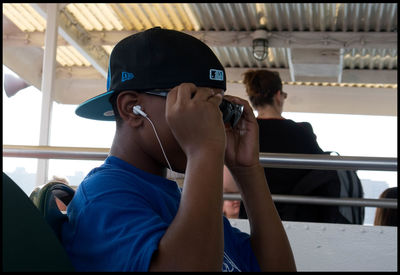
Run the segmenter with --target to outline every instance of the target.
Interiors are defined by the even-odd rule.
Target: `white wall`
[[[292,247],[298,271],[397,271],[397,227],[377,226],[370,226],[339,224],[318,223],[288,222],[283,221],[283,224]],[[230,219],[231,224],[244,232],[250,233],[248,220]]]

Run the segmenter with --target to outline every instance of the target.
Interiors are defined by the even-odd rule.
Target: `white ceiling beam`
[[[3,64],[15,72],[28,83],[34,86],[40,90],[42,73],[43,55],[43,50],[35,47],[3,47]],[[79,80],[80,89],[83,96],[89,98],[97,94],[97,92],[103,90],[105,86],[105,79],[97,70],[92,67],[82,67],[78,66],[68,67],[57,66],[56,71],[55,98],[58,102],[57,93],[65,94],[70,86],[65,84],[58,85],[58,80],[67,80],[74,83]],[[342,83],[382,83],[397,84],[397,70],[343,70],[342,75]],[[233,83],[242,81],[243,77],[243,73],[250,69],[260,69],[258,68],[225,68],[228,82]],[[282,81],[288,82],[292,81],[289,69],[269,69],[279,72],[281,77]],[[327,81],[322,79],[318,79],[314,77],[304,78],[299,77],[298,81]],[[95,89],[92,90],[94,83],[98,83]],[[84,83],[91,83],[87,85]]]
[[[288,93],[288,97],[283,108],[285,112],[295,112],[318,113],[339,114],[373,115],[386,116],[397,116],[397,89],[375,88],[332,87],[318,86],[292,85],[284,85],[283,90]],[[248,100],[248,96],[246,95],[244,85],[236,83],[228,83],[227,94],[237,96]]]
[[[346,69],[348,70],[343,70],[342,83],[366,83],[397,84],[397,70],[366,70]],[[57,67],[57,79],[96,79],[103,80],[104,78],[92,67],[86,67],[75,66],[71,67]],[[243,78],[243,73],[251,69],[257,70],[261,68],[225,68],[228,82],[240,82]],[[290,73],[289,69],[283,69],[267,68],[270,70],[279,72],[282,81],[288,82],[292,81],[290,77]],[[307,81],[318,82],[318,78],[311,78],[307,80],[298,80],[301,81]],[[337,82],[336,80],[331,82]]]
[[[55,88],[54,101],[59,103],[66,104],[72,104],[76,105],[81,103],[89,99],[102,93],[106,92],[106,79],[76,79],[72,80],[66,79],[58,79],[55,84]]]
[[[340,49],[312,49],[308,48],[304,49],[296,48],[291,50],[291,62],[289,62],[290,69],[292,69],[294,74],[295,79],[298,79],[298,76],[325,77],[333,77],[337,80],[342,69],[340,66]]]
[[[288,101],[285,106],[285,111],[290,112],[342,113],[348,114],[350,113],[364,115],[384,115],[393,116],[397,115],[397,89],[353,88],[292,85],[284,85],[285,91],[289,93]],[[88,99],[106,91],[106,80],[100,77],[98,72],[91,68],[87,68],[84,74],[85,68],[73,68],[57,68],[57,77],[55,84],[54,101],[65,104],[79,104]],[[34,63],[27,62],[26,54],[32,58],[32,52],[27,51],[23,48],[10,50],[10,48],[3,48],[3,61],[5,65],[14,71],[18,72],[22,72],[21,77],[31,84],[36,81],[40,87],[42,56],[34,57],[39,61]],[[397,71],[362,70],[344,70],[343,75],[343,82],[355,82],[382,83],[386,79],[397,79]],[[244,84],[236,83],[242,80],[243,73],[250,68],[226,68],[226,72],[228,81],[227,94],[232,94],[247,99],[245,92]],[[288,69],[276,69],[280,74],[282,80],[286,82],[290,81],[290,73]],[[97,74],[98,79],[93,79],[90,75]],[[359,81],[346,81],[350,79]],[[81,78],[75,78],[78,74]],[[29,67],[32,70],[25,70]],[[90,78],[85,79],[85,75]]]
[[[304,112],[327,113],[349,114],[372,115],[397,116],[397,89],[383,88],[330,87],[320,86],[288,85],[284,84],[284,89],[289,95],[288,100],[285,106],[285,111],[290,112]],[[107,82],[103,79],[99,80],[85,79],[57,79],[56,86],[55,101],[67,104],[78,104],[105,91]],[[242,79],[241,75],[246,69],[227,68],[226,72],[228,81],[227,86],[227,94],[238,96],[247,100],[248,99],[246,94],[244,85],[238,82]],[[290,75],[289,70],[278,69],[283,81],[290,81]],[[385,74],[384,70],[379,77],[379,71],[371,72],[367,71],[365,77],[373,77],[375,74],[377,80]],[[346,77],[346,70],[343,75]],[[349,70],[350,75],[352,70]]]
[[[269,47],[300,48],[342,49],[363,48],[387,48],[385,49],[397,48],[397,32],[389,33],[385,32],[381,33],[353,32],[349,33],[333,32],[270,32]],[[252,46],[252,36],[253,32],[243,31],[184,31],[187,33],[203,41],[210,46],[243,47],[248,47]],[[137,33],[137,31],[89,31],[85,39],[90,40],[91,46],[114,45],[131,34]],[[3,43],[7,43],[14,46],[25,46],[29,45],[36,46],[43,46],[43,38],[44,34],[40,32],[22,33],[7,33],[3,35]],[[59,39],[61,45],[67,45],[65,40]]]
[[[225,68],[227,82],[241,82],[243,79],[243,75],[246,71],[251,70],[257,70],[262,69],[257,67],[255,68]],[[269,70],[278,72],[280,76],[282,81],[291,81],[290,78],[290,73],[288,69],[283,69],[279,68],[277,69],[273,68],[275,69],[264,68]]]
[[[342,48],[346,49],[357,48],[397,48],[397,32],[389,33],[386,32],[382,33],[356,32],[346,33],[348,32],[269,32],[269,47],[305,48],[339,49]],[[252,46],[253,32],[249,31],[183,31],[201,40],[210,46],[226,46],[247,47]],[[92,38],[92,43],[106,45],[114,45],[119,41],[128,36],[138,31],[92,31],[90,34]]]
[[[289,95],[284,108],[286,112],[334,113],[339,114],[376,115],[387,116],[397,116],[397,89],[381,88],[365,88],[343,87],[310,86],[300,85],[284,85],[284,89]],[[66,104],[79,104],[86,100],[99,94],[105,92],[106,86],[105,80],[73,80],[56,80],[56,91],[54,101]],[[238,96],[244,99],[248,100],[244,85],[240,83],[234,83],[228,82],[226,94]]]
[[[397,48],[397,33],[377,33],[355,32],[350,33],[334,32],[269,32],[269,37],[268,41],[270,47],[297,48],[310,48],[333,49],[338,49],[343,48],[347,49],[356,48]],[[202,40],[210,46],[241,46],[245,47],[252,46],[253,32],[247,32],[243,31],[239,32],[232,31],[226,32],[186,32]]]
[[[41,90],[41,85],[43,61],[43,51],[41,48],[33,47],[3,47],[3,64],[10,69],[19,75],[24,81],[40,90]],[[92,66],[88,67],[80,66],[64,67],[59,65],[56,69],[56,79],[66,79],[74,81],[78,79],[89,80],[104,80],[105,78]]]
[[[79,79],[88,80],[86,79],[95,80],[104,80],[105,78],[95,69],[91,66],[88,67],[84,66],[73,66],[69,67],[57,66],[56,71],[57,79]]]
[[[65,8],[59,11],[59,33],[68,43],[76,48],[104,77],[107,77],[108,63],[108,55],[106,51],[99,45],[93,45],[92,40],[90,33],[86,31],[82,28],[76,22],[72,22],[73,17]],[[47,12],[44,4],[37,4],[31,3],[32,7],[40,14],[45,18],[47,18]]]
[[[23,80],[29,84],[35,86],[39,91],[41,86],[42,73],[43,59],[43,50],[39,48],[29,47],[30,48],[22,47],[3,47],[3,65],[4,65],[14,72],[16,72]]]
[[[43,52],[40,48],[32,47],[11,47],[3,46],[3,64],[19,74],[25,81],[36,87],[40,90],[41,75],[43,59]],[[368,70],[346,69],[342,71],[342,83],[382,83],[397,84],[398,80],[397,75],[397,70]],[[74,67],[64,67],[58,66],[56,69],[56,79],[94,79],[103,80],[105,79],[97,70],[92,67],[72,66]],[[225,68],[228,81],[233,82],[241,81],[243,78],[243,73],[250,69],[260,69],[258,68]],[[282,80],[287,82],[292,81],[289,69],[274,69],[270,68],[270,70],[279,71]],[[326,81],[314,77],[304,78],[299,77],[296,81]],[[334,78],[331,82],[338,82]]]
[[[356,70],[346,69],[342,71],[342,83],[368,83],[397,84],[397,70]],[[225,68],[226,73],[228,82],[237,82],[243,80],[243,74],[248,70],[252,69],[257,70],[261,68]],[[286,69],[264,68],[266,69],[279,72],[282,81],[291,82],[290,69]],[[296,81],[306,81],[317,82],[321,79],[314,77],[310,77],[306,80],[296,79]],[[337,82],[335,79],[331,82]]]
[[[42,32],[7,32],[3,31],[3,47],[40,47],[44,46],[44,33]],[[65,46],[69,45],[67,41],[61,37],[59,35],[57,41],[57,46]]]
[[[347,70],[342,70],[342,83],[381,83],[398,84],[398,70],[358,70],[351,69]]]

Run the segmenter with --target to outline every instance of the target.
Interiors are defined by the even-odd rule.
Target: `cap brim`
[[[99,95],[87,100],[79,105],[75,111],[76,115],[86,118],[90,119],[99,120],[110,121],[114,121],[115,118],[111,103],[110,104],[109,99],[114,91],[109,91]]]

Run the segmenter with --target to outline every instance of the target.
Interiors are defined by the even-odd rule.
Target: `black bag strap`
[[[337,173],[340,180],[341,186],[341,197],[363,198],[364,194],[363,188],[360,180],[355,170],[337,170]],[[339,209],[342,215],[346,217],[351,223],[356,224],[363,224],[365,213],[364,207],[360,207],[340,206]],[[335,151],[327,151],[323,153],[329,154],[333,153],[339,156],[341,155]]]

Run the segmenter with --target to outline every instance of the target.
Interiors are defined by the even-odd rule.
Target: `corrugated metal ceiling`
[[[62,6],[77,24],[89,32],[94,31],[139,31],[156,26],[184,31],[252,31],[262,28],[271,31],[350,32],[397,32],[397,3],[358,3],[354,4],[340,3],[279,3],[275,4],[245,3],[194,4],[182,3],[120,3],[96,4],[72,3]],[[261,62],[254,60],[251,47],[212,46],[212,49],[226,67],[248,67],[289,68],[288,57],[286,48],[269,48],[269,55],[267,59]],[[397,49],[345,49],[343,63],[343,69],[386,70],[397,70]],[[15,3],[3,4],[3,12],[22,32],[44,32],[47,21],[33,9],[31,4]],[[90,62],[71,46],[58,46],[57,61],[63,66],[90,66]],[[111,52],[112,46],[103,46],[107,53]]]

